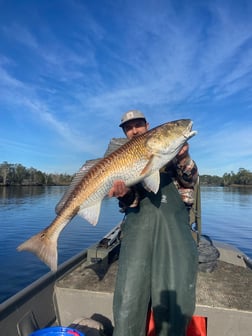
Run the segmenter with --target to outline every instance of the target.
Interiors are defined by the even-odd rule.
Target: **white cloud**
[[[218,129],[214,129],[218,121],[222,123],[227,119],[224,105],[232,106],[231,102],[234,97],[247,109],[251,109],[252,37],[252,22],[247,13],[230,9],[229,4],[224,5],[218,1],[200,2],[194,5],[185,3],[178,9],[175,3],[164,1],[146,1],[144,12],[140,3],[131,3],[113,2],[100,7],[96,10],[85,3],[68,1],[64,3],[67,7],[68,16],[61,29],[51,19],[45,24],[45,17],[41,16],[37,26],[32,25],[30,20],[26,20],[24,26],[16,17],[10,25],[5,25],[0,31],[21,57],[16,57],[7,47],[4,55],[0,56],[0,105],[8,105],[10,111],[15,115],[17,105],[30,123],[41,124],[43,134],[55,132],[58,136],[57,141],[67,150],[72,147],[74,151],[96,156],[100,153],[111,133],[121,135],[120,131],[117,127],[121,114],[129,108],[143,108],[148,114],[153,127],[169,118],[175,119],[185,115],[196,120],[202,131],[194,142],[205,161],[210,164],[215,158],[228,161],[239,155],[244,156],[250,152],[244,136],[245,130],[239,129],[239,136],[232,133],[232,128],[237,129],[235,124],[220,133]],[[227,116],[230,121],[236,120],[238,116],[237,110],[231,110]],[[59,11],[57,18],[62,19]],[[248,122],[250,117],[246,115]]]

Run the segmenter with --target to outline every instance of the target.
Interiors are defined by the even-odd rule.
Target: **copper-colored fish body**
[[[192,130],[192,121],[188,119],[182,119],[161,125],[147,132],[132,139],[104,158],[100,160],[86,172],[77,174],[73,185],[66,194],[66,198],[62,200],[57,208],[57,216],[48,227],[41,232],[29,239],[18,247],[19,251],[27,250],[34,253],[53,270],[57,270],[57,242],[59,234],[77,213],[95,226],[98,221],[102,201],[111,188],[115,180],[123,180],[128,187],[142,181],[151,190],[156,193],[159,188],[159,170],[166,164],[175,157],[186,141],[197,133]]]

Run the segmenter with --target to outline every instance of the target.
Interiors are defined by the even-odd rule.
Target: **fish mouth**
[[[188,140],[197,134],[197,131],[193,130],[192,129],[193,125],[193,121],[191,120],[188,125],[185,132],[184,133],[184,137]]]
[[[193,122],[191,119],[190,121],[187,128],[189,132],[190,131],[192,130]]]

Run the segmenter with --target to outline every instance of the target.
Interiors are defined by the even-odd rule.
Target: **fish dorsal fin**
[[[79,215],[89,222],[90,223],[95,226],[96,225],[98,221],[102,202],[101,201],[89,207],[85,208],[80,208],[79,212],[78,210],[78,215]]]
[[[113,138],[110,140],[110,144],[109,142],[108,147],[104,155],[105,158],[107,156],[116,150],[129,141],[127,138]]]
[[[160,174],[158,170],[152,174],[144,179],[143,183],[144,187],[148,190],[150,190],[156,194],[158,192],[160,184]]]
[[[56,215],[57,213],[58,215],[60,211],[61,211],[69,197],[75,188],[82,179],[87,173],[95,164],[101,160],[102,159],[93,159],[95,160],[90,160],[86,161],[82,167],[80,169],[75,175],[71,183],[66,191],[63,196],[57,204],[55,208]]]

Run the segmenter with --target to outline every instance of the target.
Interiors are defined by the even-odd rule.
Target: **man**
[[[157,194],[146,191],[140,183],[128,189],[123,181],[115,181],[108,195],[118,197],[122,208],[125,212],[126,218],[122,227],[122,240],[114,298],[114,336],[144,336],[146,332],[146,321],[150,303],[153,310],[156,331],[156,335],[184,336],[187,325],[194,311],[195,305],[195,291],[197,268],[197,252],[196,245],[191,235],[188,218],[188,207],[192,202],[193,186],[197,179],[197,167],[191,159],[188,152],[188,143],[181,150],[175,160],[160,172],[160,188]],[[120,126],[129,140],[148,131],[149,125],[141,111],[133,110],[124,114]],[[186,198],[186,204],[182,201]]]

